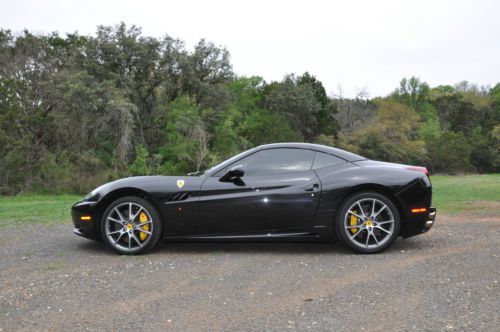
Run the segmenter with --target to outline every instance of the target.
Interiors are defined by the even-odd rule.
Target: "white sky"
[[[81,34],[94,34],[97,25],[114,25],[122,21],[142,27],[144,35],[159,37],[165,34],[184,40],[190,49],[201,37],[225,47],[231,52],[234,71],[240,75],[259,75],[268,81],[279,80],[287,73],[301,73],[308,71],[322,81],[330,95],[337,93],[340,84],[346,96],[351,96],[364,87],[371,97],[388,94],[397,87],[401,78],[416,75],[431,85],[452,84],[465,80],[482,85],[493,85],[500,81],[500,1],[490,0],[460,1],[418,0],[410,1],[362,0],[352,1],[295,1],[179,0],[175,1],[125,0],[116,1],[96,0],[0,0],[0,27],[18,32],[25,28],[40,33],[56,31],[60,33],[77,31]]]

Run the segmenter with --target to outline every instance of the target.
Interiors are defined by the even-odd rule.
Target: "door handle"
[[[308,192],[314,192],[318,190],[319,190],[319,184],[316,183],[310,186],[305,188],[305,191]]]

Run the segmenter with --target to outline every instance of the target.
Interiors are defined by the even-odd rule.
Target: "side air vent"
[[[182,201],[187,199],[191,196],[190,195],[189,193],[181,192],[179,193],[177,193],[171,197],[170,198],[168,201],[172,202],[175,201]]]

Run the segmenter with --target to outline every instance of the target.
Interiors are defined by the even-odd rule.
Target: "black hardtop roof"
[[[291,148],[306,149],[315,151],[322,152],[336,156],[350,162],[365,160],[368,158],[366,158],[344,150],[323,145],[307,143],[300,143],[292,142],[288,143],[276,143],[261,145],[251,149],[247,150],[224,161],[219,164],[214,166],[204,173],[210,176],[218,172],[222,169],[247,156],[261,150],[271,149],[278,148]]]
[[[308,149],[326,153],[331,154],[351,162],[355,161],[366,160],[367,158],[361,156],[344,150],[324,145],[308,143],[291,142],[287,143],[276,143],[261,145],[252,150],[257,150],[277,148],[297,148]]]

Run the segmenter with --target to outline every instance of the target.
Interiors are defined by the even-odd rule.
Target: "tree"
[[[433,150],[433,163],[436,171],[451,174],[456,174],[456,173],[472,171],[473,167],[470,163],[470,158],[472,150],[471,146],[467,141],[463,133],[459,132],[447,131],[442,135],[440,140],[436,144]]]
[[[334,101],[333,101],[336,105],[337,111],[335,115],[335,119],[338,124],[340,132],[344,134],[350,134],[367,126],[371,121],[376,112],[376,108],[374,104],[369,101],[365,89],[359,91],[353,99],[344,98],[342,89],[339,85],[339,90]]]
[[[321,81],[317,80],[316,77],[307,72],[297,78],[297,84],[303,86],[308,86],[312,89],[317,100],[321,106],[320,110],[316,115],[316,120],[318,124],[320,133],[328,135],[335,135],[338,130],[338,125],[335,118],[335,114],[337,113],[337,109],[336,104],[331,101],[327,96],[326,91]]]
[[[429,87],[426,82],[421,82],[419,78],[413,76],[409,79],[403,78],[400,83],[399,89],[394,92],[393,95],[398,101],[418,111],[420,111],[423,106],[427,101],[429,94]]]
[[[421,164],[426,158],[426,150],[424,141],[418,138],[417,134],[417,130],[419,122],[419,116],[413,109],[389,99],[376,99],[374,102],[378,109],[375,116],[370,124],[364,128],[349,134],[343,134],[339,137],[341,145],[372,159],[377,159],[385,161]]]
[[[343,147],[374,159],[426,165],[435,172],[499,172],[500,83],[490,89],[465,82],[431,88],[418,78],[403,79],[398,89],[388,97],[369,99],[364,89],[353,99],[345,98],[342,92],[330,99],[321,81],[310,73],[286,75],[281,81],[267,83],[260,77],[236,77],[232,70],[229,51],[203,39],[188,51],[183,42],[166,35],[160,38],[144,36],[140,28],[122,23],[114,26],[98,26],[95,36],[81,36],[76,33],[61,36],[56,33],[37,35],[26,31],[16,36],[7,30],[0,30],[0,171],[0,193],[13,194],[25,191],[82,193],[107,181],[132,174],[136,175],[153,173],[180,174],[202,169],[244,150],[261,144],[288,141],[318,142]]]
[[[192,171],[200,171],[202,167],[206,165],[209,154],[209,143],[210,135],[206,130],[201,115],[201,111],[189,97],[181,96],[172,102],[169,111],[167,123],[162,136],[162,145],[160,152],[164,159],[162,170],[167,174],[185,174]]]
[[[464,101],[462,96],[457,93],[452,95],[440,96],[432,102],[434,106],[438,111],[440,121],[444,129],[459,132],[463,132],[470,134],[476,123],[478,114],[471,103]]]
[[[297,85],[293,76],[287,76],[281,83],[274,83],[271,90],[265,97],[264,102],[265,108],[282,115],[288,122],[290,122],[295,130],[300,133],[304,140],[309,141],[319,133],[319,126],[317,118],[319,112],[321,112],[321,105],[317,98],[311,85]]]

